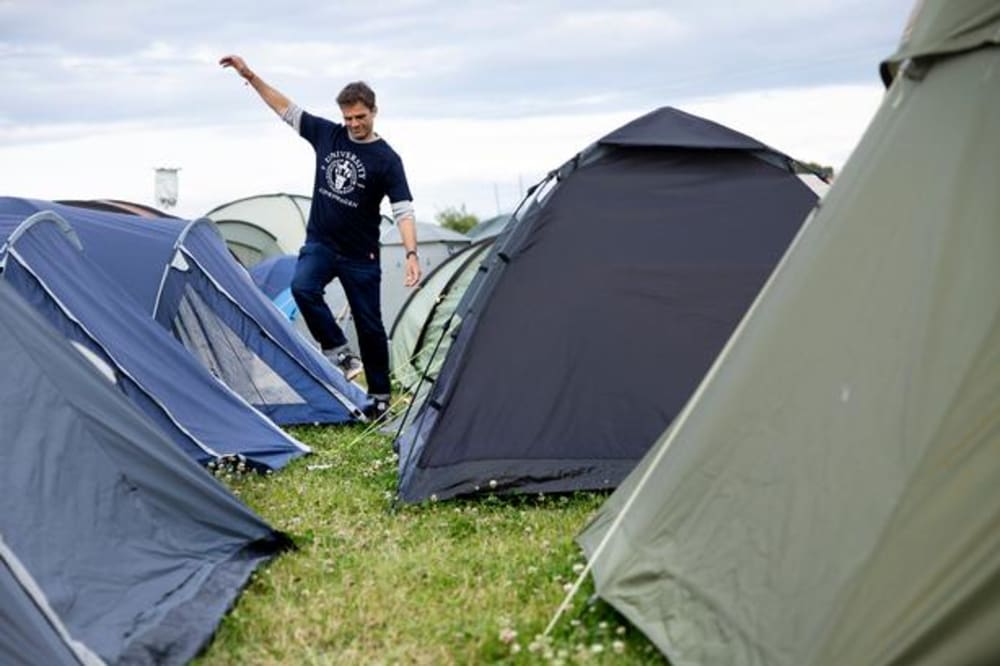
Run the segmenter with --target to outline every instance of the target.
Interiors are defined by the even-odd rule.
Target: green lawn
[[[665,664],[658,651],[604,602],[592,600],[593,586],[588,580],[547,641],[540,636],[585,562],[573,538],[604,499],[603,494],[539,495],[394,506],[396,460],[387,437],[356,427],[298,427],[290,432],[316,451],[270,476],[219,474],[237,495],[273,526],[291,535],[299,550],[284,554],[257,572],[235,607],[225,618],[212,644],[195,663],[203,666],[221,664]]]

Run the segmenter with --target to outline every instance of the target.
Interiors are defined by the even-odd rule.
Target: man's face
[[[376,113],[374,109],[370,109],[361,102],[348,105],[341,106],[344,124],[348,129],[352,138],[359,141],[364,141],[370,139],[373,133],[374,118]]]

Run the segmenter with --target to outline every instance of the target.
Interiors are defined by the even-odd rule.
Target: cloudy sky
[[[570,0],[487,3],[428,0],[290,3],[171,0],[156,2],[113,0],[0,0],[0,194],[46,198],[118,198],[154,205],[154,168],[180,167],[180,200],[173,213],[193,218],[226,201],[262,192],[310,193],[312,149],[277,118],[235,74],[218,66],[220,56],[238,52],[259,75],[307,110],[336,119],[335,94],[347,80],[366,79],[380,95],[377,129],[403,157],[420,220],[431,221],[442,208],[461,205],[483,218],[514,207],[522,190],[597,138],[636,116],[668,104],[731,126],[800,159],[841,167],[863,132],[883,95],[876,65],[895,48],[913,1],[907,0],[618,0],[614,3]]]

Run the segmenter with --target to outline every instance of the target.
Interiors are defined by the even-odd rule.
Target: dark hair
[[[375,92],[363,81],[357,81],[346,84],[335,99],[340,107],[352,105],[359,102],[363,104],[371,110],[375,110],[376,98]]]

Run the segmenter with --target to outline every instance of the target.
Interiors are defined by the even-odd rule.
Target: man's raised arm
[[[224,67],[232,67],[256,91],[266,104],[280,116],[284,118],[292,104],[290,100],[279,91],[265,82],[251,70],[239,55],[228,55],[220,59],[219,64]]]

